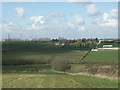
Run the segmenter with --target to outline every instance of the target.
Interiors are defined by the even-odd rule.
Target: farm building
[[[100,50],[120,50],[120,48],[118,47],[113,47],[113,45],[103,45],[103,47],[102,48],[98,48],[98,52]]]
[[[53,43],[58,46],[58,45],[63,46],[70,44],[66,42],[62,42],[61,41]]]
[[[60,43],[58,42],[56,42],[55,45],[60,45]]]
[[[108,39],[102,40],[104,39],[100,40],[99,39],[99,44],[102,43],[106,42],[109,43],[114,42],[114,40]]]
[[[98,49],[93,49],[90,51],[98,51]]]
[[[103,45],[103,48],[112,48],[114,46],[112,45]]]

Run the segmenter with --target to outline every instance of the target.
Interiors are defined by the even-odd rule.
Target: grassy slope
[[[57,74],[51,74],[53,75],[49,74],[19,74],[21,73],[15,74],[15,73],[13,74],[3,74],[3,86],[1,87],[6,88],[116,88],[119,86],[117,86],[118,84],[117,80],[112,80],[100,78],[95,77],[91,77],[82,75],[73,75]]]
[[[3,66],[3,88],[113,88],[117,87],[117,80],[103,79],[104,78],[93,77],[81,75],[69,75],[65,73],[59,73],[53,70],[50,65],[44,65],[40,64],[42,65],[28,65],[10,66]],[[78,71],[84,68],[84,66],[74,65],[76,66],[72,66],[71,70]]]
[[[84,55],[87,51],[88,50],[76,50],[75,48],[69,47],[62,48],[60,47],[53,47],[55,46],[49,47],[49,44],[45,43],[35,42],[36,43],[25,42],[27,43],[23,42],[16,42],[12,43],[13,42],[9,43],[3,43],[3,51],[14,49],[13,50],[15,51],[8,51],[2,54],[3,56],[3,65],[4,63],[7,64],[27,64],[25,63],[29,64],[33,63],[32,64],[44,63],[52,61],[52,60],[61,59],[67,60],[71,62],[79,62]],[[23,47],[27,47],[28,48],[20,49]],[[18,50],[14,50],[15,49],[19,49]]]
[[[49,50],[41,51],[35,50],[37,51],[31,51],[33,52],[29,51],[22,51],[7,53],[3,54],[3,62],[5,62],[10,63],[8,64],[15,62],[13,63],[18,63],[26,61],[30,62],[30,61],[34,63],[40,63],[45,62],[45,63],[54,59],[54,60],[58,59],[62,59],[67,60],[73,62],[79,62],[80,58],[81,60],[80,56],[84,56],[84,53],[87,53],[84,51],[74,50],[70,51],[58,49],[58,50],[57,52],[55,48],[54,50],[50,50],[49,52]]]
[[[96,51],[98,52],[91,51],[84,59],[84,60],[89,61],[103,62],[118,62],[118,51],[117,50],[113,50],[111,51]]]
[[[38,47],[42,47],[47,45],[47,43],[43,42],[35,42],[37,43],[31,42],[3,42],[2,45],[2,50],[5,51],[6,51],[14,49],[19,49],[25,47],[29,48]]]

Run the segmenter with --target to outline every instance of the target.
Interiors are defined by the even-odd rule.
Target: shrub
[[[64,71],[64,72],[72,67],[70,66],[72,65],[68,64],[69,63],[65,60],[53,60],[52,63],[52,68],[55,70],[60,71]]]

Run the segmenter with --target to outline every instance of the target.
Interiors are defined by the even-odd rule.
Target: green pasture
[[[47,43],[45,42],[3,42],[2,45],[2,50],[5,51],[11,50],[20,49],[25,48],[23,49],[30,48],[43,47],[47,45]]]
[[[84,59],[87,63],[87,61],[90,62],[88,61],[102,62],[108,62],[117,63],[118,61],[118,50],[112,50],[108,51],[91,51]]]
[[[43,50],[39,50],[39,49],[32,51],[28,51],[30,50],[26,51],[22,50],[24,51],[18,51],[6,53],[3,53],[3,64],[12,64],[10,65],[15,64],[17,65],[22,64],[38,64],[51,62],[52,60],[56,60],[60,59],[59,60],[63,59],[68,61],[70,62],[74,62],[72,63],[78,62],[76,63],[80,62],[81,58],[83,57],[86,52],[87,54],[87,51],[73,50],[66,50],[59,48],[61,49],[54,49],[54,48],[50,50],[49,49]]]
[[[33,43],[28,42],[24,43],[26,42],[22,42],[16,43],[16,41],[14,46],[14,43],[3,43],[3,51],[6,50],[6,52],[4,52],[2,53],[3,59],[2,58],[3,65],[17,65],[34,64],[49,63],[53,60],[58,60],[59,58],[59,60],[63,59],[68,61],[72,63],[79,63],[82,57],[87,53],[89,49],[87,48],[81,48],[77,49],[73,47],[66,47],[62,48],[62,47],[51,46],[50,44],[37,42],[31,42]],[[9,48],[8,50],[9,50],[8,52],[6,49]],[[25,48],[22,48],[23,47]]]

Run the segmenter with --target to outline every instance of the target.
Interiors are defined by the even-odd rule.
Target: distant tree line
[[[98,46],[98,44],[103,43],[103,44],[106,43],[104,44],[108,43],[112,44],[113,43],[117,44],[115,43],[120,43],[120,40],[118,39],[103,39],[93,38],[85,39],[87,38],[77,39],[67,39],[60,37],[57,39],[43,38],[38,39],[24,40],[25,43],[26,42],[49,42],[55,45],[55,43],[58,43],[56,45],[60,45],[58,44],[63,45],[63,47],[71,46],[72,47],[82,47],[97,48]],[[23,42],[23,41],[22,41],[19,39],[14,39],[8,40],[8,39],[4,41],[9,42],[9,41],[14,42]],[[98,41],[102,40],[101,41],[101,42]]]
[[[97,45],[99,41],[99,39],[98,38],[92,39],[88,39],[84,38],[82,39],[75,39],[71,40],[70,38],[70,40],[66,39],[52,39],[51,42],[55,43],[56,42],[60,42],[65,43],[66,46],[70,46],[81,47],[86,47],[95,48]]]

